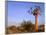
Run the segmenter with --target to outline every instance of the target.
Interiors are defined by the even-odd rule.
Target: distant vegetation
[[[35,32],[35,24],[34,24],[30,21],[23,21],[20,26],[16,27],[17,26],[11,26],[6,28],[6,34],[10,34],[19,33],[30,33],[31,31],[31,33]],[[44,25],[40,25],[38,31],[39,32],[44,32],[44,29],[45,31]]]

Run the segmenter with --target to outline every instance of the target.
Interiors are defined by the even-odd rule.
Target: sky
[[[44,22],[45,18],[44,14],[45,16],[44,11],[44,3],[38,3],[34,2],[36,3],[32,2],[22,2],[12,1],[10,2],[9,0],[8,5],[8,25],[14,25],[18,24],[19,26],[19,23],[23,22],[23,20],[28,21],[29,20],[33,23],[35,24],[35,16],[33,14],[29,14],[28,11],[30,8],[31,6],[34,10],[35,6],[40,6],[41,15],[39,15],[38,20],[39,25],[42,24],[44,24],[45,20]]]

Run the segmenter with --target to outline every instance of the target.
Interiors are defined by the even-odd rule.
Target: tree
[[[34,23],[33,25],[31,21],[25,21],[21,24],[21,28],[22,27],[28,32],[33,32],[33,30],[32,30],[34,27]]]
[[[32,13],[35,17],[35,28],[37,33],[38,31],[38,17],[40,13],[40,8],[41,7],[37,6],[36,7],[32,12],[32,8],[29,8],[31,9],[27,12],[31,14]],[[31,11],[30,12],[30,10],[31,10]]]

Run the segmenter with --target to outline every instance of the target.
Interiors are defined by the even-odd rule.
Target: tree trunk
[[[35,18],[35,29],[37,33],[38,31],[38,15],[36,15]]]

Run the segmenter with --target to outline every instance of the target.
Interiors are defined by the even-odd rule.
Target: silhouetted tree
[[[26,21],[28,22],[24,21],[21,25],[23,28],[29,32],[33,31],[33,28],[35,31],[34,26],[35,28],[34,23],[33,25],[31,21]]]

